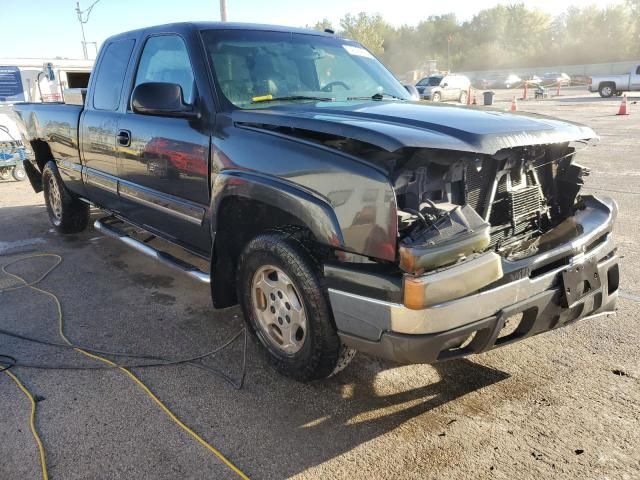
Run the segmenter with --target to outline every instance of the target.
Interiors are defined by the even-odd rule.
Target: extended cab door
[[[134,46],[135,40],[130,38],[112,41],[103,47],[97,68],[92,78],[86,105],[80,121],[80,147],[86,191],[89,199],[100,207],[117,210],[119,206],[117,187],[118,175],[116,140],[118,119],[124,79]]]
[[[210,246],[210,234],[204,222],[209,203],[209,159],[210,137],[202,119],[184,118],[163,114],[140,114],[131,110],[131,95],[136,86],[143,83],[158,82],[178,84],[182,88],[184,103],[195,105],[198,93],[196,78],[187,46],[182,36],[168,33],[149,36],[143,45],[136,68],[133,73],[128,105],[118,124],[118,142],[121,208],[125,216],[134,222],[179,243],[198,251],[208,253]],[[200,84],[200,91],[206,91],[207,86]]]

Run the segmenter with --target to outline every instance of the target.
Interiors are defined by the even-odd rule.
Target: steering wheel
[[[321,88],[321,91],[326,92],[333,92],[333,87],[336,86],[340,86],[344,88],[346,90],[350,90],[349,86],[344,82],[340,81],[332,81]]]

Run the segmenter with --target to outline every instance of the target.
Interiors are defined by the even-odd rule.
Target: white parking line
[[[10,242],[0,242],[0,254],[5,253],[9,251],[14,249],[37,244],[42,244],[46,241],[42,238],[33,238],[27,239],[14,241]]]
[[[622,291],[620,291],[619,294],[620,297],[623,298],[631,300],[636,302],[640,302],[640,295],[633,294]]]

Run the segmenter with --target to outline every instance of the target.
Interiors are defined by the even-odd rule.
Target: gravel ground
[[[346,371],[327,381],[304,385],[280,377],[266,365],[254,343],[249,342],[247,383],[239,392],[209,373],[185,365],[133,371],[185,422],[253,478],[409,478],[422,479],[519,478],[640,479],[640,363],[639,359],[640,261],[638,210],[640,170],[638,152],[640,109],[630,101],[631,116],[615,116],[620,99],[605,100],[570,89],[560,98],[519,103],[521,109],[593,125],[602,138],[600,144],[581,153],[579,161],[593,169],[585,190],[613,196],[621,205],[616,235],[623,261],[618,317],[595,319],[464,360],[434,365],[397,366],[359,354]],[[0,182],[0,261],[2,265],[26,253],[49,252],[62,255],[64,261],[40,286],[61,298],[67,333],[74,341],[98,347],[182,357],[212,349],[241,329],[242,321],[238,309],[212,310],[207,289],[91,230],[64,238],[49,228],[41,196],[33,193],[27,183]],[[51,479],[122,478],[235,478],[233,472],[178,427],[121,371],[30,370],[18,367],[14,370],[37,399],[37,427],[44,442]],[[0,374],[0,479],[39,478],[37,449],[28,428],[29,403],[7,376]],[[59,342],[55,305],[49,296],[26,289],[0,294],[0,327]],[[100,364],[74,352],[36,345],[0,336],[0,351],[30,362],[95,366]],[[239,343],[206,362],[234,375],[239,371],[242,354]],[[33,281],[52,263],[50,258],[38,258],[13,266],[11,270]],[[514,91],[498,91],[495,106],[506,109]],[[0,273],[0,289],[13,284],[9,276]]]

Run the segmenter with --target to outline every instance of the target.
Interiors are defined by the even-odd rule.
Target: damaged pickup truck
[[[588,171],[575,162],[576,151],[597,138],[588,127],[541,116],[414,102],[400,83],[361,44],[327,33],[247,24],[183,23],[128,32],[108,39],[102,48],[83,104],[22,104],[15,107],[25,144],[34,151],[25,167],[36,192],[43,190],[51,222],[61,233],[81,232],[88,224],[90,204],[106,212],[94,227],[210,286],[215,308],[240,304],[248,324],[272,364],[283,374],[304,381],[326,377],[346,366],[356,350],[404,363],[430,363],[478,353],[615,309],[619,282],[618,259],[611,235],[617,208],[613,200],[579,194]],[[154,236],[175,244],[210,265],[205,270],[149,245]],[[143,240],[128,234],[131,225],[146,232]]]

